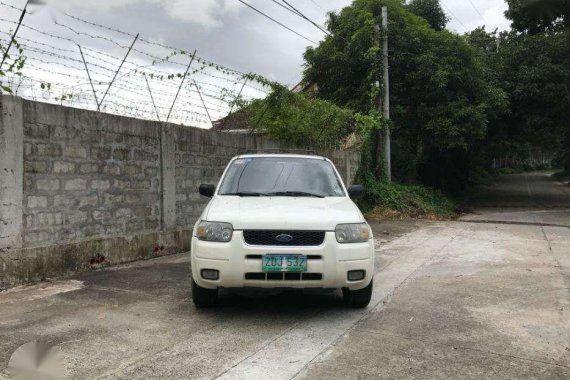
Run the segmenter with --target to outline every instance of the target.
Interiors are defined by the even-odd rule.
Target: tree
[[[486,56],[490,56],[494,55],[498,52],[498,48],[500,43],[499,37],[497,33],[497,28],[491,34],[485,30],[485,26],[481,26],[465,34],[467,41],[471,46],[475,47]]]
[[[570,27],[570,1],[566,0],[506,0],[508,4],[508,9],[505,13],[506,17],[512,21],[512,28],[519,31],[527,32],[530,34],[535,34],[546,31],[552,31],[561,28]]]
[[[490,78],[508,94],[510,105],[509,113],[491,123],[485,147],[490,156],[506,156],[528,159],[531,149],[538,149],[548,153],[554,153],[559,157],[566,157],[566,167],[570,169],[570,102],[570,29],[568,23],[570,11],[570,1],[562,0],[507,0],[509,8],[505,15],[512,20],[513,31],[509,32],[488,34],[483,30],[475,30],[467,36],[469,42],[485,52],[487,72]],[[493,44],[501,47],[493,50]]]
[[[389,14],[389,30],[391,95],[393,130],[393,170],[396,177],[405,181],[412,181],[418,178],[427,184],[455,191],[455,185],[464,186],[468,179],[470,150],[473,145],[484,138],[489,119],[495,111],[504,109],[506,102],[502,91],[488,85],[480,55],[462,37],[445,30],[437,32],[422,18],[414,14],[400,0],[357,0],[340,12],[331,14],[327,25],[331,33],[317,48],[308,48],[304,55],[305,61],[304,81],[319,83],[319,96],[341,106],[365,113],[371,111],[376,93],[374,82],[381,79],[380,51],[375,42],[374,25],[380,23],[382,6],[387,6]]]
[[[449,19],[443,10],[440,4],[440,0],[411,0],[408,5],[408,9],[413,13],[425,19],[430,25],[434,29],[439,31],[444,30],[446,26]]]
[[[254,100],[250,102],[242,102],[239,106],[249,120],[250,125],[257,130],[262,132],[275,139],[296,146],[327,147],[334,146],[358,130],[366,129],[378,123],[373,116],[366,116],[355,113],[348,109],[341,108],[328,101],[316,98],[299,93],[294,93],[279,84],[271,83],[273,90],[266,98]]]
[[[491,64],[496,72],[501,86],[508,95],[511,104],[508,116],[498,119],[490,130],[489,145],[504,154],[508,152],[528,156],[528,150],[532,147],[551,153],[563,150],[564,133],[570,134],[570,34],[567,29],[561,32],[532,34],[512,32],[501,37],[500,50],[494,57]]]

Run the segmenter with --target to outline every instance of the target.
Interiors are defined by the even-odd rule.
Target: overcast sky
[[[133,33],[140,32],[143,37],[160,41],[188,50],[197,49],[201,56],[246,72],[255,72],[287,84],[293,84],[301,78],[303,52],[310,43],[251,10],[236,0],[43,0],[50,5],[62,8],[75,15]],[[442,0],[444,9],[451,19],[448,28],[461,33],[481,25],[486,25],[488,30],[496,28],[507,29],[509,25],[503,14],[506,8],[505,0]],[[317,41],[323,38],[323,33],[307,22],[281,8],[270,0],[244,0],[312,40]],[[292,4],[317,23],[324,24],[327,11],[337,11],[350,4],[351,0],[288,0]],[[47,22],[43,9],[25,19],[28,24]],[[24,6],[25,0],[3,0],[19,7]]]

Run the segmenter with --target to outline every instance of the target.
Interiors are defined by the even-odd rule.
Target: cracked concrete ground
[[[188,254],[181,254],[87,273],[70,278],[0,293],[0,379],[12,352],[21,345],[39,337],[48,337],[62,352],[70,378],[85,379],[224,378],[324,379],[329,378],[570,378],[570,227],[495,223],[463,222],[386,222],[373,225],[378,244],[373,300],[366,310],[349,310],[341,306],[339,292],[299,294],[295,292],[259,295],[252,297],[224,294],[220,306],[212,310],[198,311],[192,306],[189,282]]]
[[[555,378],[566,379],[570,377],[570,313],[568,265],[562,267],[559,258],[570,255],[570,228],[562,232],[549,227],[544,228],[531,226],[465,224],[457,228],[452,241],[427,261],[386,304],[373,310],[367,318],[359,323],[330,349],[306,368],[300,377],[309,378],[326,378],[333,375],[339,378],[402,378]],[[431,225],[430,228],[436,236],[449,227]],[[549,249],[549,239],[554,239],[556,248]],[[402,239],[411,239],[413,234]],[[388,250],[400,248],[392,246]]]

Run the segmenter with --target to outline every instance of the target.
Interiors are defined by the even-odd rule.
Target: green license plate
[[[263,256],[262,261],[262,270],[265,272],[307,272],[307,259],[305,255],[279,255],[269,254]]]

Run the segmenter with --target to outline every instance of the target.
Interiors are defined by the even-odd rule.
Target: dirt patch
[[[396,239],[401,236],[414,231],[424,226],[426,222],[424,221],[412,219],[405,219],[403,220],[368,220],[373,232],[375,238],[383,243],[386,243]]]
[[[388,220],[417,220],[440,221],[446,221],[455,220],[459,217],[459,213],[448,214],[426,213],[419,213],[413,214],[392,209],[386,208],[376,207],[365,215],[367,220],[373,220],[382,222]]]
[[[5,303],[10,303],[26,301],[32,301],[50,297],[57,294],[69,292],[81,289],[84,287],[83,281],[71,280],[64,281],[44,282],[34,285],[29,286],[25,285],[16,287],[0,293],[0,304]]]

